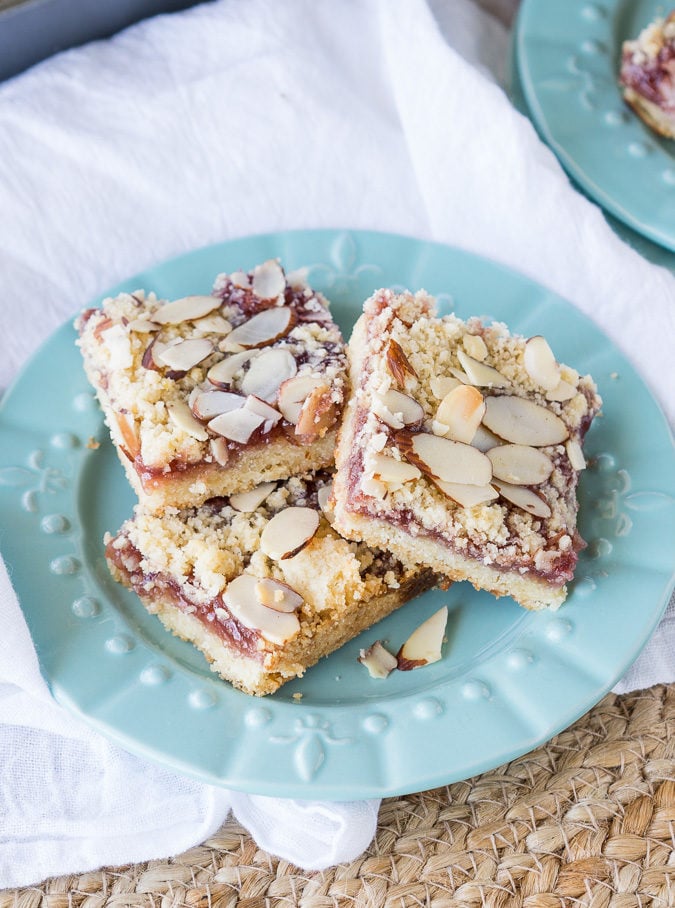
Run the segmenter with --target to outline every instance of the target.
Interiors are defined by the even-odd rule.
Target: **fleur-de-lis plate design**
[[[27,367],[0,408],[0,544],[36,646],[42,672],[58,699],[131,750],[213,783],[268,795],[339,800],[381,796],[441,785],[502,763],[547,739],[593,705],[633,661],[663,613],[672,581],[675,474],[669,430],[658,407],[628,362],[590,321],[560,298],[503,267],[456,249],[404,237],[356,231],[298,231],[242,239],[203,249],[130,278],[110,293],[146,287],[169,299],[208,290],[214,275],[224,269],[249,268],[266,257],[279,256],[288,271],[312,264],[312,281],[327,295],[347,336],[366,296],[381,286],[423,288],[457,304],[462,317],[486,312],[524,334],[550,334],[557,358],[596,376],[604,402],[604,416],[591,427],[585,447],[589,465],[580,482],[580,532],[587,541],[568,600],[558,613],[531,613],[462,584],[424,594],[269,697],[259,700],[238,692],[214,675],[198,651],[172,635],[108,574],[103,555],[105,533],[118,529],[136,503],[87,387],[71,324],[60,329]],[[381,638],[395,652],[415,627],[444,604],[450,617],[442,660],[432,665],[377,681],[358,663],[359,650]]]

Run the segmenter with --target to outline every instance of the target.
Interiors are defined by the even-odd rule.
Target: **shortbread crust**
[[[592,379],[543,356],[544,377],[551,388],[546,392],[524,367],[526,338],[511,335],[503,324],[484,325],[478,318],[464,322],[453,315],[436,318],[434,300],[422,291],[415,295],[381,290],[367,301],[349,344],[352,397],[346,409],[336,453],[337,472],[333,491],[335,527],[345,536],[388,550],[410,567],[426,566],[452,580],[465,580],[498,596],[510,596],[528,609],[557,608],[563,601],[583,542],[576,529],[578,472],[585,465],[580,444],[601,404]],[[439,441],[449,426],[439,421],[441,401],[456,387],[463,387],[459,397],[483,399],[491,424],[504,406],[524,406],[567,437],[556,444],[524,445],[486,431],[484,423],[469,443]],[[541,482],[525,486],[517,476],[507,483],[492,476],[492,457],[524,457],[527,470],[549,464],[551,474]],[[439,476],[447,467],[430,468],[439,448],[465,459],[479,472],[467,480],[463,460],[457,476]],[[488,499],[473,505],[460,505],[448,492],[467,494],[479,493]],[[534,338],[528,352],[539,362],[546,341]],[[504,495],[523,497],[539,516],[511,503]],[[394,392],[394,411],[400,402],[407,412],[392,412],[384,405]],[[473,382],[464,370],[475,372]]]
[[[251,513],[234,510],[231,498],[212,499],[200,507],[181,510],[169,508],[161,517],[139,507],[114,538],[107,538],[106,556],[114,578],[135,591],[148,610],[157,615],[168,629],[201,649],[215,671],[247,694],[266,695],[293,678],[302,676],[306,669],[422,591],[431,587],[435,578],[431,571],[403,568],[392,555],[343,539],[333,530],[318,500],[326,497],[332,476],[326,471],[280,481]],[[279,640],[230,606],[228,596],[243,575],[280,582],[277,590],[292,590],[303,600],[296,612],[298,629],[286,640]],[[271,557],[263,533],[273,517],[296,508],[318,512],[317,529],[308,543],[296,554],[285,557]]]
[[[171,304],[141,290],[105,300],[100,310],[86,310],[77,321],[86,373],[97,393],[115,446],[130,482],[143,506],[158,513],[167,506],[194,506],[215,495],[226,495],[271,480],[330,465],[345,392],[346,360],[343,339],[328,310],[326,298],[310,289],[298,274],[287,279],[277,261],[270,261],[247,273],[218,276],[211,297],[189,297]]]

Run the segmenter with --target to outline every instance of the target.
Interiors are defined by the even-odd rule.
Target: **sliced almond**
[[[130,321],[127,325],[127,330],[142,334],[155,332],[159,330],[159,325],[146,318],[139,317]]]
[[[277,399],[281,384],[296,375],[297,367],[295,358],[287,349],[279,348],[270,348],[260,351],[255,357],[241,382],[241,388],[244,393],[252,394],[270,403],[274,403]]]
[[[280,412],[261,399],[252,395],[248,395],[244,406],[249,411],[263,418],[263,432],[267,433],[280,421],[282,417]]]
[[[298,421],[305,400],[315,389],[325,384],[323,380],[315,376],[307,374],[293,377],[282,382],[279,388],[277,405],[287,422],[295,425]]]
[[[211,341],[205,338],[190,338],[168,346],[158,353],[153,353],[153,359],[173,370],[180,371],[188,371],[207,357],[213,352],[213,345]]]
[[[457,349],[457,356],[464,371],[468,377],[470,384],[482,387],[507,387],[511,384],[509,380],[496,369],[470,356],[463,349]]]
[[[222,299],[210,296],[188,296],[164,304],[149,317],[152,321],[159,324],[175,324],[185,321],[193,321],[201,319],[222,305]]]
[[[284,509],[275,514],[262,531],[260,542],[260,548],[266,555],[274,560],[283,560],[293,556],[303,549],[313,537],[319,525],[320,520],[319,513],[313,508],[292,506]]]
[[[213,334],[225,336],[229,334],[232,330],[232,324],[219,314],[212,314],[196,321],[194,327],[201,332],[207,334]]]
[[[546,392],[545,396],[547,400],[552,401],[563,402],[572,399],[577,393],[577,388],[572,384],[564,380],[561,380],[556,387],[551,390]]]
[[[230,279],[234,287],[241,289],[249,289],[251,285],[251,281],[248,274],[242,270],[233,272],[230,276]]]
[[[271,259],[253,268],[252,290],[254,294],[262,300],[275,299],[285,291],[286,283],[283,270],[277,260]]]
[[[406,377],[409,376],[417,377],[416,373],[400,345],[394,340],[390,338],[385,353],[385,359],[387,368],[393,378],[399,387],[404,387]]]
[[[328,516],[332,515],[333,509],[330,504],[333,487],[333,483],[331,482],[318,488],[317,497],[319,506],[324,513]]]
[[[433,479],[436,486],[448,497],[464,508],[470,508],[493,501],[498,497],[498,493],[493,486],[489,484],[484,486],[472,485],[451,482],[447,482],[437,479]]]
[[[406,425],[411,425],[421,422],[424,418],[424,411],[421,405],[412,397],[394,389],[390,389],[381,397],[374,397],[372,409],[376,416],[388,425],[394,428],[401,428]]]
[[[337,419],[337,406],[333,400],[330,386],[324,383],[313,389],[302,404],[295,430],[295,434],[309,440],[316,438],[322,438]]]
[[[486,453],[492,464],[494,477],[515,485],[537,485],[547,480],[553,469],[553,463],[548,456],[536,448],[518,444],[504,444],[491,449]]]
[[[572,467],[576,471],[580,471],[586,468],[586,462],[581,445],[576,439],[568,439],[565,446],[569,461]]]
[[[144,368],[155,371],[159,371],[160,367],[155,360],[155,352],[159,353],[164,349],[165,345],[158,342],[158,336],[155,335],[146,348],[142,357],[141,364]]]
[[[357,661],[367,669],[371,677],[377,679],[385,679],[397,666],[398,662],[397,658],[384,647],[380,641],[376,641],[367,649],[361,649]]]
[[[257,350],[251,350],[230,354],[209,369],[207,373],[207,380],[217,387],[222,388],[228,388],[232,383],[237,372],[251,359],[259,355]]]
[[[488,350],[484,340],[481,335],[474,335],[468,334],[464,336],[462,341],[464,349],[468,355],[479,362],[483,362],[486,358],[488,354]]]
[[[254,413],[242,406],[241,408],[220,414],[208,423],[208,429],[232,441],[242,444],[247,444],[252,434],[264,423],[264,417]]]
[[[230,505],[236,510],[245,513],[251,513],[256,510],[276,487],[276,482],[267,482],[260,484],[249,490],[231,495],[229,499]]]
[[[482,424],[477,427],[476,432],[471,442],[472,446],[485,453],[491,449],[503,443],[502,440],[495,435]]]
[[[245,349],[263,347],[271,344],[287,334],[293,326],[296,318],[294,310],[286,306],[269,308],[257,313],[234,329],[225,339],[221,346],[229,350],[239,347]]]
[[[193,413],[199,420],[209,420],[220,414],[238,409],[244,405],[245,399],[242,395],[232,392],[220,390],[210,390],[206,391],[198,391],[189,403]]]
[[[296,614],[283,612],[266,607],[258,601],[256,590],[259,581],[254,575],[242,574],[229,583],[223,595],[223,600],[232,616],[245,626],[259,631],[266,640],[281,645],[296,636],[301,628]]]
[[[167,404],[167,410],[170,421],[177,427],[192,437],[200,441],[206,441],[209,437],[207,432],[204,427],[195,417],[185,401],[180,400]]]
[[[116,413],[115,416],[124,444],[124,450],[130,460],[134,460],[140,452],[140,441],[133,418],[121,413]]]
[[[442,655],[441,651],[448,617],[448,609],[445,605],[420,625],[416,629],[404,643],[397,654],[397,661],[398,669],[405,671],[410,670],[439,661]]]
[[[258,600],[261,604],[278,612],[289,613],[297,611],[305,600],[298,593],[285,583],[269,578],[265,578],[258,581],[255,589]]]
[[[400,461],[390,456],[383,454],[377,454],[368,459],[368,475],[387,484],[396,483],[396,484],[409,482],[419,478],[422,474],[420,470],[413,464],[404,461]]]
[[[445,396],[441,402],[436,413],[435,421],[447,427],[443,435],[448,438],[470,444],[481,421],[485,412],[485,404],[482,394],[474,387],[470,385],[459,385]]]
[[[484,425],[501,438],[510,442],[538,447],[559,444],[566,440],[569,434],[565,423],[556,415],[545,408],[527,399],[509,395],[486,398],[486,411],[483,421]]]
[[[551,510],[548,504],[538,495],[530,489],[524,486],[514,485],[494,478],[493,483],[500,493],[503,498],[534,516],[542,518],[547,518],[551,516]]]
[[[561,380],[560,367],[546,339],[541,334],[530,338],[525,342],[523,363],[526,370],[533,381],[547,391],[551,391],[557,387]]]
[[[227,446],[227,441],[224,437],[210,438],[210,448],[213,459],[220,465],[224,467],[227,466],[229,459],[229,450]]]
[[[441,400],[452,390],[460,385],[462,383],[458,379],[452,376],[434,376],[430,381],[430,388],[435,397],[439,400]]]
[[[396,436],[396,441],[406,459],[418,466],[421,470],[436,479],[470,485],[485,486],[489,484],[492,476],[492,466],[487,456],[470,445],[426,433],[411,434],[400,432]]]

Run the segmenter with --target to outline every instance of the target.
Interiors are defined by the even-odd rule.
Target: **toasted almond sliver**
[[[399,670],[410,670],[439,661],[442,655],[441,650],[448,618],[448,609],[445,605],[415,629],[402,646],[397,655],[397,662]]]
[[[198,391],[190,402],[192,412],[198,419],[209,420],[220,414],[238,409],[244,405],[245,399],[242,395],[227,391],[217,390],[208,390],[206,391]]]
[[[313,389],[302,404],[295,430],[296,436],[303,436],[307,439],[322,438],[330,427],[335,423],[338,414],[336,403],[332,400],[331,389],[328,384],[323,383]]]
[[[292,327],[295,320],[294,310],[286,306],[263,309],[235,328],[227,337],[223,343],[231,350],[235,345],[246,349],[260,347],[268,345],[284,336]]]
[[[503,443],[498,437],[483,425],[482,424],[477,427],[476,432],[471,442],[472,446],[485,453],[491,449]]]
[[[270,259],[255,268],[253,272],[252,288],[255,295],[261,299],[275,299],[284,292],[286,286],[286,282],[282,268],[275,259]]]
[[[201,332],[207,334],[213,334],[225,336],[229,334],[232,330],[232,324],[219,314],[212,314],[196,321],[194,327]]]
[[[542,498],[529,488],[508,483],[494,478],[493,484],[498,490],[503,498],[531,514],[538,517],[547,518],[551,516],[551,510],[549,506]]]
[[[547,400],[551,401],[564,402],[573,398],[577,393],[576,387],[572,384],[564,380],[561,380],[556,387],[551,390],[546,392],[545,396]]]
[[[470,384],[482,387],[507,387],[511,384],[509,380],[496,369],[470,356],[463,349],[457,349],[457,356],[463,369],[467,376]]]
[[[159,331],[159,325],[146,318],[138,318],[134,319],[127,324],[127,330],[136,332],[137,333],[149,333]]]
[[[413,463],[430,476],[448,482],[482,486],[489,485],[492,475],[492,466],[487,456],[470,445],[426,433],[409,434],[400,432],[396,436],[396,441],[406,459]]]
[[[180,400],[167,404],[167,410],[169,418],[174,425],[196,439],[202,441],[206,441],[209,437],[207,432],[202,424],[197,420],[188,406],[184,401]]]
[[[557,387],[560,382],[560,368],[548,343],[544,337],[539,334],[528,339],[525,344],[523,361],[525,369],[534,382],[547,391],[551,391]]]
[[[460,385],[462,383],[458,379],[453,376],[434,376],[430,381],[430,387],[432,392],[437,399],[441,400],[452,390]]]
[[[459,385],[445,396],[441,402],[436,413],[436,421],[448,427],[444,433],[444,437],[468,444],[472,442],[473,438],[485,412],[485,405],[483,397],[478,389],[470,385]]]
[[[159,352],[153,352],[153,359],[173,370],[182,371],[188,371],[210,355],[213,351],[213,344],[207,338],[190,338],[168,346]]]
[[[282,417],[280,412],[259,398],[249,394],[246,399],[245,408],[251,412],[263,418],[264,422],[263,431],[268,432]]]
[[[274,560],[283,560],[297,554],[312,538],[318,528],[320,520],[318,511],[312,508],[292,506],[279,511],[268,523],[262,531],[260,542],[260,548],[266,555]]]
[[[412,397],[394,389],[390,389],[381,397],[374,397],[373,402],[373,412],[384,422],[394,428],[401,428],[405,425],[410,425],[421,422],[424,417],[424,411],[421,405]]]
[[[241,408],[218,415],[208,423],[208,428],[214,432],[230,440],[242,444],[246,444],[253,433],[264,421],[264,417],[258,415],[245,408]]]
[[[317,494],[317,498],[319,506],[324,514],[331,517],[333,513],[333,509],[330,505],[330,498],[333,488],[333,483],[330,482],[319,488]]]
[[[278,612],[289,613],[297,611],[305,600],[298,593],[285,583],[269,578],[265,578],[258,581],[255,589],[258,600],[261,604]]]
[[[276,487],[276,482],[268,482],[260,484],[249,490],[231,495],[229,499],[229,503],[235,510],[246,513],[251,513],[257,509],[268,496]]]
[[[553,464],[550,458],[537,448],[518,444],[504,444],[493,448],[486,453],[492,463],[494,477],[515,485],[537,485],[547,480],[553,469]]]
[[[226,439],[222,437],[210,438],[210,447],[212,456],[217,463],[222,466],[227,466],[229,459],[229,452]]]
[[[385,679],[397,666],[398,662],[396,657],[385,648],[379,640],[366,649],[360,650],[358,660],[368,671],[371,677],[377,679]]]
[[[286,349],[274,347],[261,350],[256,356],[242,379],[241,388],[244,393],[252,394],[270,403],[276,402],[281,384],[294,376],[297,371],[297,365],[294,356]]]
[[[488,350],[483,338],[479,335],[465,334],[462,341],[465,352],[474,359],[480,362],[484,361],[488,354]]]
[[[495,500],[499,495],[493,486],[489,484],[484,486],[470,485],[451,482],[445,482],[438,479],[433,479],[434,483],[446,496],[450,498],[462,507],[469,508]]]
[[[559,444],[566,440],[569,434],[566,425],[557,415],[527,399],[509,395],[489,397],[486,400],[486,411],[483,421],[484,425],[501,438],[509,442],[537,447]]]
[[[390,339],[385,352],[385,361],[389,372],[399,387],[404,387],[407,376],[417,377],[414,369],[410,363],[402,348],[397,341]]]
[[[569,461],[572,467],[576,471],[580,471],[586,468],[586,462],[581,445],[576,439],[568,439],[565,446]]]
[[[405,461],[401,461],[397,460],[393,457],[383,454],[377,454],[369,458],[368,463],[368,475],[387,484],[394,483],[405,483],[417,479],[422,475],[420,470],[414,465]]]
[[[256,593],[256,588],[259,580],[250,574],[241,574],[229,583],[223,594],[223,601],[234,618],[247,627],[259,631],[264,638],[273,643],[281,645],[296,636],[300,628],[299,620],[294,612],[290,613],[282,612],[266,607],[259,602]]]
[[[307,374],[301,374],[283,381],[279,387],[278,398],[278,407],[287,422],[297,425],[304,402],[313,391],[325,384],[324,380],[315,376]]]
[[[232,383],[237,372],[250,360],[260,354],[258,350],[249,350],[230,354],[210,368],[207,373],[207,380],[217,387],[222,388],[229,388]]]
[[[165,303],[150,316],[151,320],[159,324],[175,324],[185,321],[193,321],[203,318],[222,305],[222,299],[210,296],[187,296],[174,301]]]

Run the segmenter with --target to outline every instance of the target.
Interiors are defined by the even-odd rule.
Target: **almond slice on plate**
[[[378,480],[387,484],[396,484],[409,482],[419,478],[422,474],[420,470],[413,464],[403,461],[397,460],[393,457],[383,454],[376,454],[368,459],[368,467],[367,474]]]
[[[313,508],[290,506],[276,513],[261,532],[260,547],[264,554],[274,560],[282,560],[292,557],[303,549],[316,533],[320,520],[319,513]]]
[[[212,342],[205,338],[189,338],[167,346],[158,353],[153,351],[153,359],[173,370],[187,372],[211,354],[214,348]]]
[[[463,369],[472,385],[488,387],[507,387],[511,384],[509,380],[496,369],[470,356],[463,349],[457,349],[457,356]]]
[[[246,444],[252,435],[264,422],[264,417],[259,415],[244,407],[223,413],[212,419],[207,425],[210,430],[223,437],[241,444]]]
[[[210,420],[216,416],[244,406],[245,399],[242,395],[227,391],[219,390],[208,390],[206,391],[197,391],[190,403],[193,414],[200,420]]]
[[[231,495],[229,499],[230,505],[236,510],[245,513],[251,513],[256,510],[276,487],[276,482],[266,482],[260,484],[249,490]]]
[[[534,447],[518,444],[504,444],[493,448],[487,452],[493,468],[493,476],[506,482],[516,485],[538,485],[547,480],[553,469],[553,463],[549,457],[541,451]]]
[[[398,662],[397,658],[384,647],[381,641],[376,641],[369,648],[360,650],[359,656],[357,661],[367,669],[371,677],[377,679],[385,679],[393,670],[397,668]]]
[[[439,661],[442,655],[441,650],[448,617],[448,609],[445,605],[417,627],[401,647],[397,655],[397,663],[399,670],[407,671]]]
[[[403,426],[419,423],[424,419],[424,411],[421,405],[412,397],[394,389],[389,389],[382,397],[374,396],[372,407],[374,414],[392,428],[403,428]]]
[[[259,602],[256,591],[259,580],[251,574],[241,574],[230,582],[224,591],[223,600],[231,615],[246,627],[256,630],[268,641],[281,645],[296,636],[300,628],[299,620],[294,612],[289,613],[278,611],[263,605]]]
[[[404,387],[406,376],[417,377],[416,373],[400,345],[394,340],[390,338],[385,353],[385,360],[387,368],[394,380],[400,387]]]
[[[257,313],[234,329],[221,344],[228,350],[233,350],[238,347],[247,349],[267,346],[286,335],[291,329],[296,319],[294,310],[286,306],[269,308]]]
[[[207,378],[210,383],[220,388],[229,388],[237,372],[250,360],[260,354],[256,350],[249,350],[230,354],[209,369],[207,373]]]
[[[256,588],[256,593],[259,603],[278,612],[289,613],[297,611],[305,600],[298,593],[285,583],[269,578],[265,578],[258,581]]]
[[[547,518],[551,516],[551,510],[548,504],[538,495],[530,489],[524,486],[514,485],[494,478],[493,484],[498,490],[503,498],[534,516],[542,518]]]
[[[492,477],[492,466],[488,457],[477,449],[469,445],[427,433],[408,433],[400,432],[396,434],[396,441],[403,455],[425,473],[436,479],[463,484],[482,486],[488,485]]]
[[[512,443],[539,447],[559,444],[566,440],[569,434],[565,423],[556,415],[545,408],[527,399],[509,395],[486,398],[486,411],[483,421],[484,425],[502,439]]]
[[[316,389],[325,385],[324,380],[310,374],[301,374],[283,381],[279,387],[278,398],[278,407],[285,419],[293,425],[297,424],[305,399]]]
[[[151,320],[159,324],[177,324],[184,321],[193,321],[198,320],[206,316],[222,305],[222,299],[210,296],[187,296],[174,301],[165,303],[150,316]]]
[[[261,299],[266,300],[271,299],[275,299],[285,292],[286,282],[283,271],[278,261],[273,258],[253,268],[252,289],[254,294]]]
[[[472,485],[450,482],[444,482],[444,480],[432,479],[436,486],[448,497],[464,508],[470,508],[493,501],[498,497],[498,493],[493,486],[489,484],[484,486]]]
[[[551,391],[557,387],[561,380],[560,367],[546,339],[539,334],[528,339],[525,344],[523,361],[525,369],[532,380],[546,391]]]
[[[281,348],[270,348],[262,350],[256,355],[241,382],[241,388],[244,393],[252,394],[270,403],[276,402],[281,384],[296,375],[297,371],[296,360],[289,350]]]
[[[434,420],[446,427],[446,431],[442,433],[438,432],[434,434],[442,434],[447,438],[467,444],[471,443],[485,412],[485,405],[483,397],[478,389],[470,385],[460,385],[448,393],[440,403]]]
[[[183,400],[167,403],[167,410],[170,421],[178,428],[200,441],[206,441],[209,437],[207,432],[202,424],[196,419],[188,405]]]

